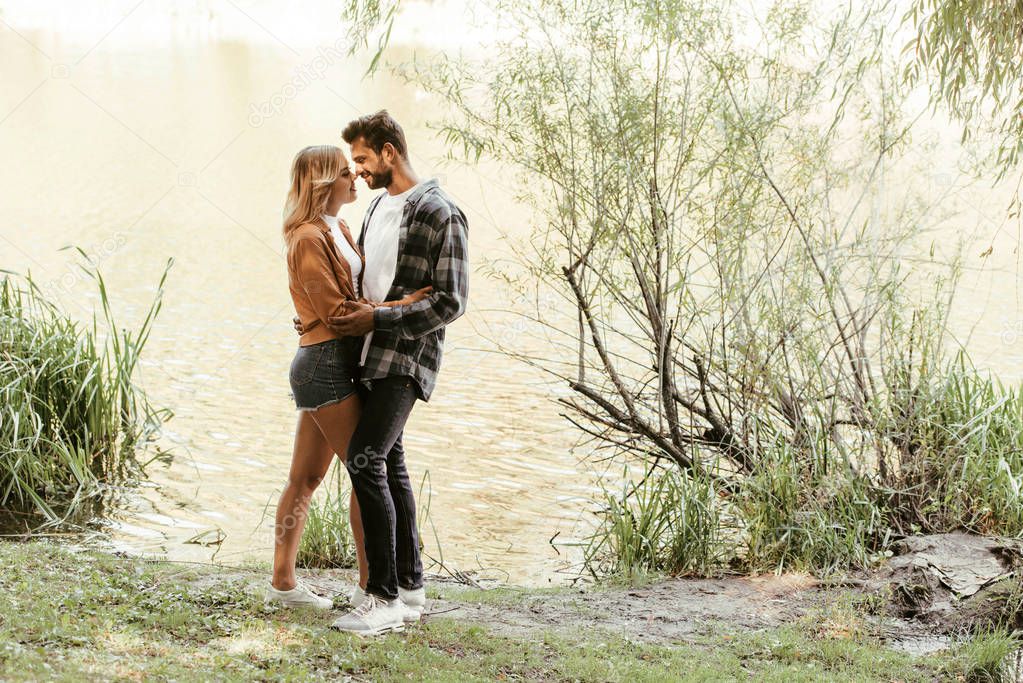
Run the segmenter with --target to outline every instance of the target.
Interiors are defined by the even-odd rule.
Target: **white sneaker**
[[[286,591],[279,590],[270,585],[266,597],[266,603],[279,602],[288,607],[309,606],[324,610],[331,609],[333,605],[333,600],[314,594],[310,588],[301,581],[297,581],[293,589]]]
[[[365,598],[360,605],[333,622],[330,628],[341,631],[353,633],[362,636],[371,636],[380,635],[390,632],[399,632],[404,630],[403,609],[399,599],[388,601],[373,594],[367,594]]]
[[[357,607],[364,601],[368,594],[357,584],[350,598],[350,603],[353,608]]]
[[[403,619],[406,623],[419,621],[425,608],[426,599],[424,586],[410,591],[399,587],[398,591],[400,600],[403,606]]]

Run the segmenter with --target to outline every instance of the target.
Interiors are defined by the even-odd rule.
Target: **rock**
[[[979,536],[961,533],[907,537],[895,545],[896,555],[872,577],[875,585],[889,586],[894,604],[901,616],[939,624],[946,630],[967,628],[976,623],[990,623],[1001,613],[1006,599],[1016,585],[1014,570],[1023,558],[1023,543],[1016,539]]]
[[[983,587],[1004,577],[1012,571],[1012,559],[1020,554],[1019,541],[954,533],[937,535],[908,537],[897,544],[898,555],[890,561],[892,566],[909,564],[913,567],[934,575],[936,579],[958,598],[966,598],[976,593]]]

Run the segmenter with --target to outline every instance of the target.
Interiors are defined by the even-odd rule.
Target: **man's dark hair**
[[[385,109],[375,113],[363,116],[349,122],[342,132],[342,138],[348,145],[360,138],[364,138],[365,143],[379,155],[385,143],[390,143],[402,158],[408,159],[406,140],[402,128]]]

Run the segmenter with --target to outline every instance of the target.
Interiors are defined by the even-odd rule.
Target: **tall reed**
[[[322,498],[315,498],[311,501],[296,561],[297,566],[328,568],[353,568],[357,566],[357,557],[354,538],[349,517],[351,487],[346,468],[336,459],[325,487],[326,491]],[[425,471],[420,485],[417,500],[417,524],[420,531],[420,550],[426,549],[422,537],[423,530],[429,527],[433,532],[437,556],[426,558],[444,567],[442,550],[430,513],[432,489],[429,485],[429,471]]]
[[[892,465],[883,477],[869,456],[822,465],[831,437],[805,440],[797,445],[786,439],[765,440],[756,465],[735,491],[711,482],[697,487],[698,477],[681,470],[670,470],[614,492],[605,489],[598,514],[598,525],[584,552],[584,565],[591,574],[630,577],[653,571],[672,573],[712,573],[726,567],[752,572],[802,570],[818,573],[872,565],[884,557],[892,541],[904,535],[962,529],[978,533],[1023,537],[1023,397],[1019,388],[1007,386],[975,369],[962,351],[945,363],[937,362],[925,376],[916,375],[900,384],[891,373],[885,382],[890,395],[878,430],[879,442]]]
[[[296,561],[298,567],[351,568],[358,566],[354,540],[349,517],[349,504],[351,489],[347,472],[339,460],[335,460],[327,486],[326,495],[322,501],[315,497],[311,502]]]
[[[651,470],[638,482],[632,481],[630,470],[626,467],[623,487],[620,493],[605,487],[602,491],[599,528],[588,538],[583,550],[586,567],[595,578],[610,576],[631,580],[636,580],[652,572],[661,572],[677,575],[707,574],[717,568],[727,558],[729,541],[723,533],[722,508],[716,502],[717,493],[711,480],[697,478],[673,468]]]
[[[142,473],[145,463],[138,458],[141,449],[151,442],[161,425],[171,416],[170,410],[154,408],[136,381],[139,359],[160,309],[165,283],[171,264],[170,260],[158,282],[157,292],[141,324],[133,331],[116,326],[105,282],[99,270],[83,264],[82,272],[99,289],[101,308],[88,325],[75,320],[47,297],[31,276],[5,275],[0,284],[0,508],[9,513],[41,514],[48,525],[70,518],[107,489],[104,485],[121,483]]]

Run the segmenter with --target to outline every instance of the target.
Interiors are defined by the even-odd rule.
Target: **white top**
[[[366,260],[366,267],[363,277],[363,296],[372,302],[381,302],[385,301],[395,276],[397,261],[400,226],[406,200],[417,186],[413,186],[406,191],[396,195],[385,193],[377,205],[371,217],[363,243],[363,248]],[[365,363],[373,332],[366,334],[361,363]]]
[[[339,226],[339,219],[335,216],[331,216],[324,214],[322,217],[330,229],[331,234],[342,255],[348,263],[351,269],[353,289],[356,293],[356,296],[360,296],[358,282],[359,275],[362,270],[362,261],[358,253],[349,242],[342,233]]]

